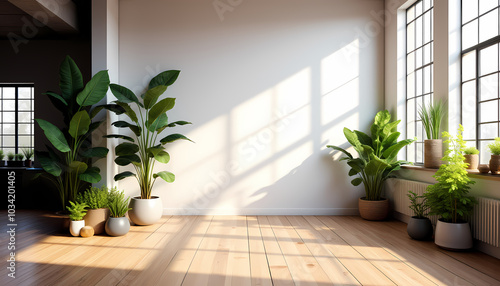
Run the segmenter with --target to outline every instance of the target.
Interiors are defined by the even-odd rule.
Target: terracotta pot
[[[467,168],[468,169],[474,170],[478,169],[479,163],[479,155],[477,154],[467,154],[463,156],[465,157],[464,161],[465,163],[469,164]]]
[[[89,226],[93,227],[95,235],[103,233],[105,229],[105,224],[107,220],[109,217],[109,209],[107,208],[101,208],[97,209],[89,209],[86,214],[84,218],[85,222],[86,225]]]
[[[69,229],[71,234],[71,235],[76,236],[80,236],[80,233],[81,229],[85,226],[85,222],[84,220],[81,220],[77,221],[70,221]]]
[[[442,159],[443,155],[442,146],[443,146],[442,141],[442,139],[428,139],[424,141],[424,167],[429,168],[435,168],[435,169],[439,168],[442,163],[441,159]]]
[[[491,155],[491,158],[489,163],[489,167],[492,174],[500,174],[500,155]]]
[[[488,164],[480,164],[478,167],[478,169],[480,173],[485,173],[483,174],[489,173],[490,169]]]
[[[450,223],[444,222],[440,219],[437,223],[436,227],[435,238],[435,244],[445,249],[454,250],[464,250],[469,249],[473,247],[473,243],[472,236],[469,223]]]
[[[24,166],[27,168],[32,168],[32,160],[25,160],[24,162]]]
[[[109,217],[109,218],[106,223],[105,228],[107,234],[111,236],[120,236],[124,235],[128,233],[130,228],[130,223],[127,217],[120,217],[116,218],[114,217]]]
[[[130,202],[129,207],[132,208],[128,213],[131,221],[137,225],[151,225],[157,222],[161,217],[163,213],[163,207],[161,199],[158,197],[152,196],[151,199],[142,199],[139,197],[135,197],[131,198]]]
[[[358,199],[358,204],[360,215],[363,219],[370,220],[384,220],[388,216],[389,210],[389,200],[383,198],[378,201],[371,201],[367,200],[363,197]]]
[[[429,218],[418,218],[414,216],[412,217],[411,217],[407,227],[407,232],[409,236],[413,239],[418,240],[429,240],[432,238],[433,232],[433,227]]]

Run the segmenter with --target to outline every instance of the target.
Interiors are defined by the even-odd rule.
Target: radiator
[[[474,238],[496,247],[500,247],[500,200],[481,197],[477,197],[478,203],[474,208],[472,217],[470,218],[471,226]],[[392,194],[392,198],[395,211],[408,216],[412,216],[413,214],[410,208],[410,202],[407,196],[409,189],[419,195],[422,195],[430,184],[421,182],[401,179],[389,179],[386,185]],[[438,218],[435,216],[430,216],[432,223],[436,224]]]

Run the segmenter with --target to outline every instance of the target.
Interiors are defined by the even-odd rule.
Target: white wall
[[[173,131],[185,134],[197,143],[177,142],[168,147],[173,161],[161,168],[174,172],[178,178],[173,185],[157,181],[153,193],[163,197],[164,213],[261,214],[357,214],[357,199],[364,191],[350,185],[345,162],[333,162],[325,144],[348,146],[342,132],[343,126],[367,131],[375,113],[383,107],[384,30],[381,15],[385,6],[382,0],[318,0],[196,1],[120,0],[119,23],[119,82],[137,92],[145,87],[152,76],[163,70],[172,69],[183,70],[178,80],[164,95],[177,98],[176,106],[169,114],[169,119],[193,121],[193,126],[179,127]],[[137,183],[131,178],[118,183],[130,195],[140,194]]]

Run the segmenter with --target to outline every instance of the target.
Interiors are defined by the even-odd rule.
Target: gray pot
[[[409,236],[413,239],[418,240],[429,240],[432,238],[433,232],[433,227],[429,218],[423,218],[411,217],[407,227],[407,232]]]
[[[129,220],[125,217],[121,217],[115,218],[110,216],[105,225],[105,230],[108,235],[113,236],[121,236],[126,234],[129,232],[130,226]]]
[[[438,220],[436,227],[435,240],[435,244],[443,248],[451,250],[464,250],[469,249],[473,247],[473,242],[470,227],[468,222],[464,223],[449,223]]]
[[[163,213],[163,209],[162,202],[160,198],[152,195],[151,199],[142,199],[139,197],[132,197],[129,206],[132,209],[128,211],[131,221],[138,225],[150,225],[154,224],[159,221]]]

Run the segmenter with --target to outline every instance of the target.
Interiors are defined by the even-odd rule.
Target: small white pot
[[[69,228],[70,232],[73,236],[80,236],[80,232],[83,227],[85,226],[85,222],[84,220],[81,220],[77,221],[70,221],[70,224]]]
[[[163,213],[163,209],[162,202],[160,198],[152,195],[151,199],[142,199],[139,197],[132,197],[129,206],[132,209],[128,211],[131,221],[138,225],[150,225],[154,224],[159,221]]]

